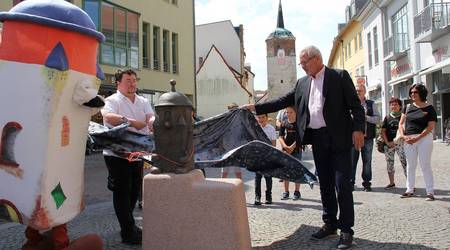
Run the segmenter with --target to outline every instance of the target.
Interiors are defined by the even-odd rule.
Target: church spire
[[[277,24],[277,28],[284,28],[284,21],[283,17],[282,8],[281,0],[279,2],[278,15]]]

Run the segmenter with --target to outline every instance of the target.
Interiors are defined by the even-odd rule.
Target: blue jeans
[[[357,167],[358,162],[360,153],[361,153],[362,157],[362,161],[363,165],[362,174],[361,176],[363,180],[363,184],[362,182],[363,187],[369,187],[371,186],[372,174],[372,169],[371,164],[372,160],[373,144],[373,139],[365,139],[364,141],[364,145],[361,149],[361,151],[357,151],[353,146],[351,154],[352,161],[353,173],[351,181],[354,186],[355,183]]]

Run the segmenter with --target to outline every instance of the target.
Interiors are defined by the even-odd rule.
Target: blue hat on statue
[[[63,29],[82,33],[86,35],[95,37],[99,42],[103,42],[106,39],[102,33],[97,31],[95,26],[88,14],[78,7],[63,0],[28,0],[20,3],[7,12],[0,12],[0,21],[10,20],[14,20],[35,23],[51,26]]]

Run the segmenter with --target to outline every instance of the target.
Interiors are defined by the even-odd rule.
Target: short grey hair
[[[316,46],[312,45],[308,46],[303,49],[302,50],[300,54],[301,56],[303,53],[307,53],[305,54],[308,55],[309,58],[316,56],[318,56],[322,61],[322,56],[320,51]]]

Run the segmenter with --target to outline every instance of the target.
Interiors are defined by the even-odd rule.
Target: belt
[[[327,130],[327,128],[326,127],[322,127],[317,129],[307,128],[309,129],[313,132],[315,133],[326,132]]]

